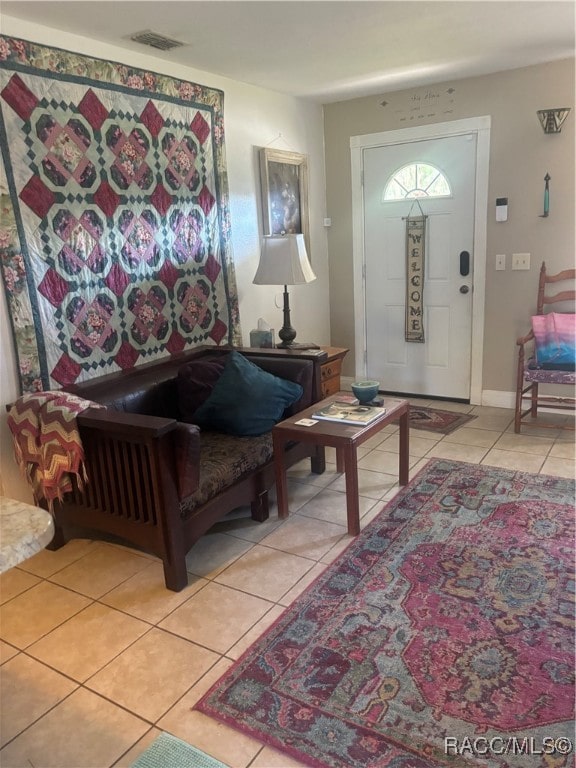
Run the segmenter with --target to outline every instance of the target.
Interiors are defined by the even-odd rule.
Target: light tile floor
[[[289,472],[290,518],[280,522],[273,504],[268,522],[253,523],[244,509],[219,524],[196,544],[188,556],[189,586],[178,594],[164,589],[161,563],[155,558],[115,544],[75,539],[57,552],[44,551],[0,577],[0,689],[1,693],[0,764],[5,768],[51,766],[55,768],[101,768],[129,766],[163,729],[207,752],[233,768],[296,768],[297,762],[192,709],[195,702],[347,545],[344,479],[336,473],[334,452],[328,449],[325,475],[311,475],[306,461]],[[574,476],[574,432],[533,429],[514,435],[511,410],[414,400],[420,404],[473,413],[476,418],[448,436],[412,429],[410,437],[410,472],[412,477],[432,456],[568,477]],[[391,425],[359,449],[360,506],[363,526],[397,493],[398,429]]]

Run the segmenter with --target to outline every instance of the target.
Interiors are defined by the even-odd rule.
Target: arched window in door
[[[450,197],[451,193],[449,182],[441,170],[430,164],[424,163],[412,163],[395,171],[386,183],[382,197],[382,202],[397,201],[404,199]]]

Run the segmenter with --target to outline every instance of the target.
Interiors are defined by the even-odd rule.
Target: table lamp
[[[270,285],[284,285],[283,302],[283,326],[279,332],[279,336],[281,340],[280,348],[312,348],[316,346],[311,344],[295,344],[296,331],[291,325],[288,286],[312,282],[316,278],[308,259],[303,234],[290,235],[268,235],[263,238],[260,259],[257,271],[253,280],[253,284]]]

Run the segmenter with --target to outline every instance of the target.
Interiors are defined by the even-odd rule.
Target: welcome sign
[[[410,342],[417,342],[424,343],[425,339],[423,317],[424,262],[425,254],[425,237],[426,215],[415,217],[408,217],[406,227],[407,278],[406,291],[405,341]]]

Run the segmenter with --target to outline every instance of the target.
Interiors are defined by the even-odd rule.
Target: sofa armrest
[[[88,477],[104,479],[102,472],[102,455],[111,456],[111,449],[108,444],[108,440],[114,440],[113,454],[118,467],[124,461],[128,462],[123,470],[116,474],[109,471],[105,473],[107,482],[110,486],[112,496],[128,491],[136,498],[138,494],[135,489],[119,487],[124,483],[136,485],[140,482],[128,468],[133,465],[141,467],[140,460],[136,461],[130,445],[146,451],[147,462],[159,472],[154,485],[155,489],[172,485],[180,500],[197,490],[199,482],[200,436],[198,427],[178,422],[173,419],[120,412],[108,409],[89,409],[76,417],[83,443],[87,445],[86,466]]]
[[[200,430],[198,426],[192,424],[178,423],[174,435],[174,447],[179,501],[193,494],[199,488],[200,474]]]
[[[144,438],[152,438],[159,437],[175,429],[178,422],[174,419],[135,414],[106,409],[94,409],[90,408],[77,416],[77,422],[79,426],[104,431],[110,434]]]

